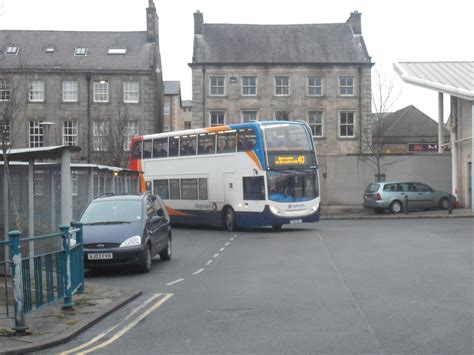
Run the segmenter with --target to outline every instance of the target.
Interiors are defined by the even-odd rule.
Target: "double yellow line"
[[[121,322],[98,335],[89,341],[75,348],[60,353],[60,355],[73,354],[71,353],[82,354],[87,354],[105,347],[111,344],[121,337],[132,328],[151,313],[157,309],[170,298],[174,295],[172,294],[164,294],[160,293],[154,295],[148,299],[142,304],[136,308],[124,319]],[[145,311],[129,322],[128,321],[133,315],[137,313],[146,306],[154,301],[162,295],[165,296]],[[100,340],[123,324],[126,324],[110,338],[98,344]]]

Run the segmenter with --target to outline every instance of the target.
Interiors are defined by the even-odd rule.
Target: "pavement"
[[[65,343],[124,305],[141,295],[141,291],[94,283],[86,281],[86,292],[74,296],[75,305],[73,310],[62,310],[60,302],[42,308],[27,315],[26,320],[28,331],[26,335],[17,335],[11,330],[14,323],[12,319],[0,319],[0,354],[20,354],[37,351]],[[419,218],[474,218],[473,209],[453,209],[451,215],[447,210],[412,211],[405,213],[394,214],[388,213],[378,214],[370,209],[365,209],[357,205],[352,206],[321,206],[321,220],[342,219],[396,219]]]

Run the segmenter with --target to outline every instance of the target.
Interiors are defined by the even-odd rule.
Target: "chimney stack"
[[[147,42],[158,42],[158,18],[153,0],[149,0],[149,4],[147,9],[146,10],[147,20],[146,18],[147,28]]]
[[[360,13],[356,10],[353,12],[351,12],[349,19],[345,22],[351,25],[352,29],[354,34],[359,35],[363,34],[362,33],[361,24],[361,13]]]
[[[203,24],[204,22],[203,17],[203,13],[201,13],[198,9],[194,14],[194,34],[203,34]]]

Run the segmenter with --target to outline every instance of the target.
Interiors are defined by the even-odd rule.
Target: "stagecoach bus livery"
[[[314,144],[309,126],[303,121],[251,121],[253,122],[138,136],[133,137],[131,145],[130,168],[143,172],[141,185],[142,191],[151,190],[163,199],[174,223],[221,225],[231,231],[236,227],[272,226],[277,230],[284,224],[311,222],[319,221],[319,207],[320,203],[318,170]]]

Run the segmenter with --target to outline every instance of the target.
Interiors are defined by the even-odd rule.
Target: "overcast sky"
[[[357,10],[362,13],[362,33],[372,60],[386,75],[395,77],[401,91],[401,96],[392,107],[392,111],[412,104],[437,120],[437,93],[402,83],[394,72],[392,63],[396,61],[453,61],[474,60],[474,47],[472,43],[474,2],[467,0],[454,0],[439,2],[431,0],[400,0],[394,1],[372,0],[334,0],[330,1],[300,0],[282,1],[242,0],[234,1],[212,0],[155,0],[160,23],[160,42],[164,80],[181,80],[183,99],[192,99],[191,70],[187,64],[192,61],[193,35],[193,14],[197,9],[204,13],[204,23],[277,24],[327,23],[341,23],[346,21],[352,11]],[[147,0],[0,0],[0,29],[51,30],[130,31],[144,31],[146,26],[145,19],[145,8],[149,5]]]

